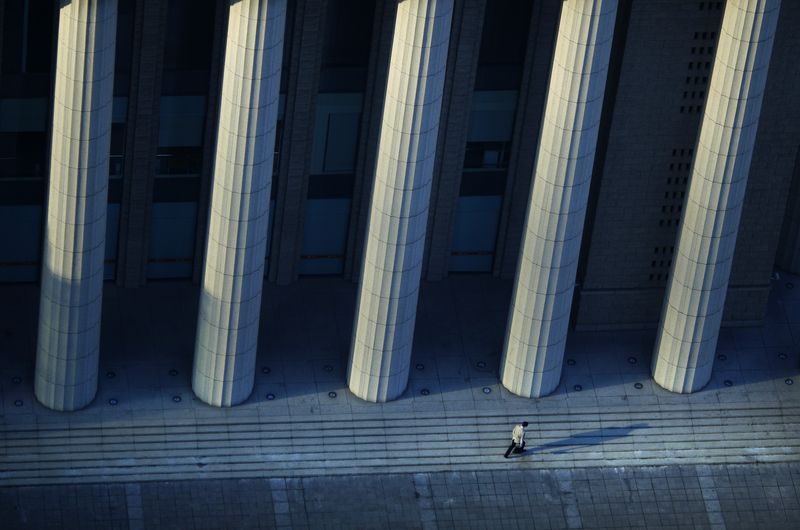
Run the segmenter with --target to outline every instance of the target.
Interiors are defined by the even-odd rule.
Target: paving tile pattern
[[[233,479],[0,488],[0,515],[7,530],[33,528],[172,528],[191,529],[244,528],[515,528],[553,529],[568,528],[750,529],[754,528],[787,529],[800,527],[800,465],[708,465],[560,470],[521,470],[314,477],[287,479]]]

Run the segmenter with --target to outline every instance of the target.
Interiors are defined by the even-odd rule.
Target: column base
[[[48,381],[38,375],[35,377],[34,390],[34,394],[37,400],[44,406],[52,410],[70,412],[82,409],[89,405],[93,401],[96,396],[97,390],[97,378],[95,377],[86,382],[74,385],[62,385]]]
[[[521,369],[506,362],[502,368],[501,381],[504,387],[512,393],[519,396],[529,398],[536,398],[543,397],[552,393],[558,386],[560,382],[562,367],[560,361],[558,365],[548,370],[533,372]]]
[[[394,400],[401,396],[405,391],[408,384],[409,374],[408,370],[387,376],[378,376],[363,372],[357,368],[351,365],[348,374],[348,386],[351,392],[356,396],[365,401],[376,403],[381,403]]]
[[[200,400],[209,405],[219,407],[231,407],[240,404],[249,398],[252,393],[254,386],[254,374],[238,379],[221,381],[211,378],[195,371],[193,375],[192,386],[193,391]]]
[[[703,365],[694,367],[684,367],[676,366],[656,356],[653,363],[652,372],[653,380],[661,387],[671,392],[684,394],[696,392],[700,390],[708,384],[711,378],[713,365],[713,360]]]

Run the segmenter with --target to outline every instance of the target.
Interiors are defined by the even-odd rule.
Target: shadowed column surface
[[[665,299],[653,358],[652,371],[655,381],[669,391],[685,393],[701,389],[710,379],[748,176],[781,0],[729,0],[726,4],[708,97],[693,165],[690,187],[684,210],[675,261]]]
[[[367,241],[360,284],[348,373],[348,385],[355,395],[369,401],[386,401],[399,397],[407,385],[430,195],[454,0],[405,0],[398,5],[378,152],[376,172],[367,232]]]
[[[598,133],[617,8],[617,0],[575,0],[563,3],[526,222],[525,233],[518,265],[503,353],[501,381],[513,393],[526,397],[540,397],[553,391],[559,384],[568,329],[571,305]]]
[[[253,388],[267,236],[268,216],[279,93],[286,6],[286,0],[242,0],[231,3],[228,29],[211,204],[197,328],[192,387],[197,396],[208,404],[219,406],[231,406],[246,400]]]
[[[60,4],[47,216],[46,221],[35,376],[35,394],[40,403],[57,410],[77,410],[89,404],[96,394],[100,339],[110,142],[117,10],[117,0],[74,0]]]

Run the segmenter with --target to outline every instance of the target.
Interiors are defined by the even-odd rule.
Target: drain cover
[[[15,384],[21,384],[22,379],[18,376],[14,376],[12,379],[12,382]]]
[[[332,399],[336,398],[337,397],[337,393],[333,391],[332,391],[328,393],[328,397]]]
[[[182,399],[180,395],[174,395],[172,398],[173,402],[174,402],[178,403],[182,401]]]
[[[577,384],[575,385],[574,385],[573,389],[578,392],[582,391],[582,385]]]
[[[430,390],[426,388],[424,388],[420,390],[420,394],[426,396],[430,394]]]
[[[778,356],[778,358],[782,360],[786,360],[787,358],[788,357],[786,353],[779,353]]]
[[[486,368],[487,365],[486,364],[484,361],[480,361],[476,363],[477,368],[484,369],[482,368]]]
[[[419,370],[424,370],[424,364],[420,363],[417,363],[415,366],[416,369]]]
[[[262,374],[268,374],[272,371],[271,370],[269,367],[265,366],[261,369]]]
[[[570,359],[567,360],[567,365],[572,366],[574,366],[576,363],[575,359],[570,358]]]
[[[273,400],[275,399],[275,395],[271,393],[267,393],[269,394],[266,394],[266,399],[269,400]]]
[[[106,377],[109,379],[111,379],[115,378],[116,375],[115,372],[111,371],[109,371],[106,373]]]
[[[639,390],[643,388],[643,384],[639,382],[638,382],[634,384],[634,387]]]
[[[492,391],[490,387],[483,387],[482,391],[483,391],[484,394],[490,394]]]
[[[323,370],[326,372],[332,372],[333,370],[333,366],[328,364],[327,364],[323,366]]]
[[[629,356],[627,360],[629,364],[636,364],[638,361],[639,360],[635,357],[631,356],[630,358]]]
[[[733,382],[730,380],[724,380],[723,384],[728,387],[733,386]]]
[[[177,376],[179,372],[175,369],[171,369],[169,372],[169,375],[173,376]]]
[[[721,361],[725,361],[727,360],[727,356],[724,354],[718,354],[717,357],[717,359]]]
[[[115,406],[118,404],[118,400],[115,398],[110,398],[108,401],[109,405],[114,406]]]
[[[793,379],[789,378],[788,378],[786,379],[785,380],[785,384],[788,385],[793,385]]]
[[[19,407],[23,406],[24,402],[23,401],[18,399],[14,401],[14,405],[17,407]]]

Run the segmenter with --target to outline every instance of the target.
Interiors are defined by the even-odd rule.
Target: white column
[[[562,3],[560,21],[525,228],[506,334],[501,371],[501,383],[513,393],[526,397],[540,397],[553,391],[559,384],[568,329],[573,292],[605,88],[618,0],[570,0]]]
[[[193,376],[193,390],[200,399],[211,405],[232,406],[246,399],[253,389],[267,233],[268,216],[280,83],[286,0],[240,0],[231,3],[228,27],[208,233],[197,329]]]
[[[694,161],[689,193],[685,204],[675,260],[664,304],[652,365],[653,377],[658,384],[671,391],[685,393],[699,390],[710,380],[736,239],[778,15],[781,0],[728,0],[725,9],[709,92]]]
[[[35,395],[43,405],[56,410],[77,410],[93,401],[97,388],[105,243],[107,196],[117,9],[117,0],[74,0],[60,4],[49,185],[42,274],[35,377]]]
[[[398,397],[407,385],[434,162],[454,0],[403,0],[398,5],[379,144],[375,183],[371,203],[363,268],[361,277],[348,373],[348,385],[354,394],[366,400],[384,402]]]

